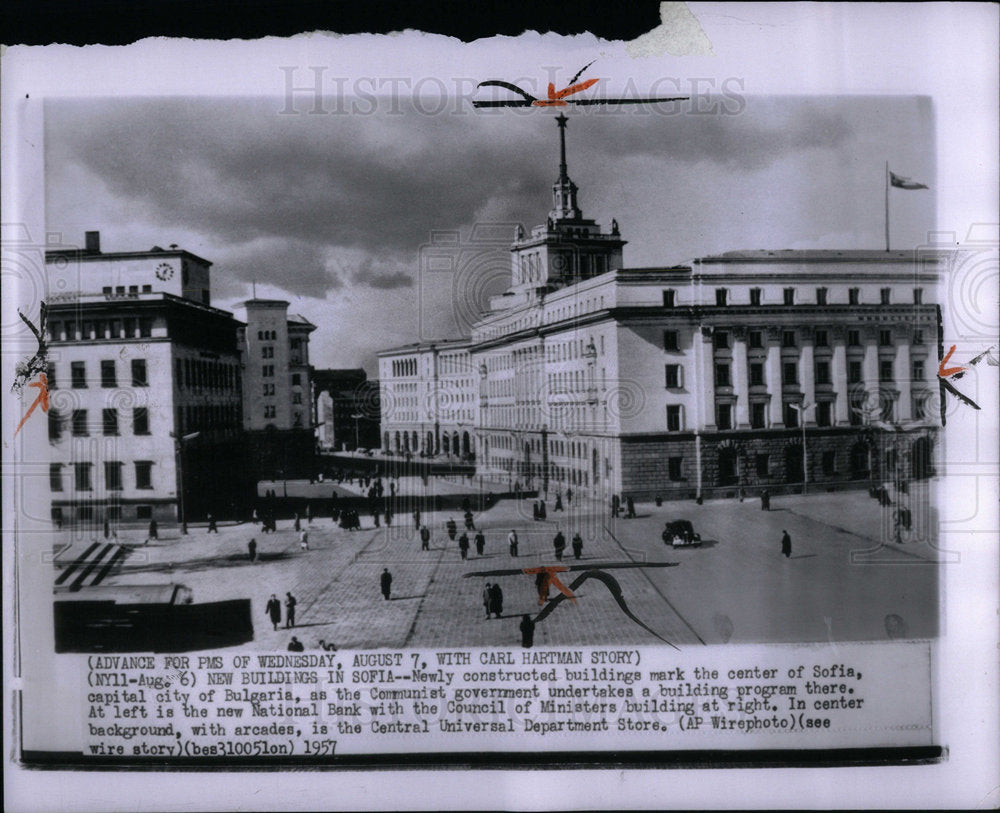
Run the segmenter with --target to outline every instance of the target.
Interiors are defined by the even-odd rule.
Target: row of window
[[[50,341],[82,341],[100,339],[117,339],[148,338],[152,336],[153,318],[128,318],[78,321],[74,320],[54,320],[49,322],[47,328]]]
[[[91,426],[89,422],[87,409],[73,409],[70,415],[71,434],[75,437],[86,437],[90,435]],[[132,434],[140,436],[151,435],[148,407],[135,407],[131,409],[132,417]],[[119,436],[121,432],[119,414],[119,409],[102,409],[101,427],[103,436]],[[50,408],[48,415],[49,438],[52,442],[61,439],[64,426],[64,419],[57,409]]]
[[[67,508],[73,513],[78,521],[93,521],[95,517],[95,506],[91,504],[81,504],[75,502]],[[122,520],[122,505],[100,505],[99,509],[107,520],[111,522]],[[135,506],[135,515],[137,520],[149,520],[153,518],[153,506],[148,504],[144,505],[140,504]],[[64,506],[52,506],[51,511],[51,520],[60,526],[65,521]]]
[[[216,429],[235,428],[242,424],[242,407],[239,402],[222,404],[200,404],[177,407],[176,412],[179,433]]]
[[[725,308],[729,303],[729,288],[716,288],[715,293],[716,306]],[[796,289],[792,287],[787,287],[782,290],[783,297],[782,301],[784,306],[790,306],[796,304]],[[821,306],[828,305],[828,288],[818,286],[815,290],[815,304]],[[762,303],[762,288],[750,288],[749,293],[749,305],[759,307]],[[663,306],[670,308],[676,306],[676,291],[672,289],[663,290]],[[861,305],[860,288],[848,288],[848,305]],[[888,286],[880,289],[880,305],[887,305],[891,304],[892,289]],[[913,304],[918,305],[922,304],[923,288],[913,288]]]
[[[184,358],[175,360],[178,387],[184,389],[238,392],[241,388],[241,377],[239,367],[235,364],[203,359]]]
[[[131,377],[131,387],[144,387],[149,386],[147,366],[145,359],[132,359],[130,363]],[[118,388],[116,361],[112,359],[100,361],[100,379],[102,388]],[[82,361],[72,361],[70,365],[70,381],[72,389],[86,389],[88,385],[86,363]],[[57,368],[55,362],[49,362],[47,369],[48,388],[52,390],[58,388],[58,381]]]
[[[106,296],[126,296],[126,286],[102,286],[102,293]],[[129,285],[127,288],[127,294],[132,295],[137,295],[140,291],[140,287],[136,285]],[[141,286],[141,293],[153,293],[152,285],[146,284]]]
[[[417,375],[418,369],[418,364],[416,359],[401,359],[397,360],[393,360],[391,365],[393,377],[404,376],[412,376]]]
[[[663,335],[663,347],[666,352],[680,352],[680,330],[664,330]],[[724,330],[715,330],[712,337],[714,349],[719,350],[731,349],[731,332]],[[747,336],[748,347],[752,349],[761,349],[765,347],[764,330],[749,330]],[[786,348],[794,348],[799,346],[799,339],[797,330],[783,330],[781,334],[781,347]],[[828,329],[815,329],[813,333],[813,346],[819,348],[830,347],[830,335]],[[882,347],[894,346],[892,329],[883,328],[878,331],[878,345]],[[848,329],[846,346],[851,347],[862,347],[861,329]],[[923,329],[915,329],[912,334],[912,345],[923,345],[924,341]]]
[[[104,475],[104,489],[110,491],[124,491],[123,472],[124,464],[116,461],[107,461],[103,463]],[[89,462],[71,463],[74,475],[73,486],[76,491],[90,491],[94,489],[93,476],[93,464]],[[153,461],[134,461],[134,488],[138,490],[149,490],[154,488],[152,477]],[[51,463],[50,468],[49,479],[51,492],[60,492],[64,490],[63,473],[63,463]]]
[[[265,341],[272,341],[276,340],[277,336],[276,331],[272,330],[258,330],[258,340]]]

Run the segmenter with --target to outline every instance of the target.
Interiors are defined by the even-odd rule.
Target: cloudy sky
[[[65,243],[81,243],[86,230],[100,230],[104,251],[127,251],[174,244],[212,261],[213,304],[236,311],[256,280],[258,296],[281,297],[321,328],[313,334],[313,363],[319,367],[363,367],[375,374],[375,350],[419,339],[458,335],[476,304],[503,287],[512,225],[544,223],[558,166],[558,139],[552,109],[474,111],[460,103],[435,114],[383,98],[374,112],[348,113],[282,115],[283,100],[189,98],[48,101],[45,132],[47,232],[61,232]],[[884,248],[884,161],[896,172],[934,186],[933,110],[927,98],[906,97],[749,98],[734,115],[694,114],[681,106],[649,110],[569,109],[568,162],[584,214],[607,227],[614,216],[626,240],[625,263],[629,267],[665,265],[728,250],[766,248]],[[892,248],[917,246],[934,227],[934,192],[892,190]],[[450,273],[430,256],[455,256]],[[458,232],[459,246],[444,245]]]

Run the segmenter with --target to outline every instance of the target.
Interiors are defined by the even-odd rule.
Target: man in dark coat
[[[213,514],[209,513],[207,516],[208,524],[208,528],[207,533],[211,533],[214,532],[218,535],[218,530],[216,520]]]
[[[761,510],[765,511],[769,511],[770,505],[770,495],[768,489],[763,489],[760,496],[761,502]]]
[[[469,539],[467,534],[463,532],[463,533],[459,538],[459,546],[461,557],[465,561],[467,558],[469,547]]]
[[[488,613],[494,613],[498,619],[502,617],[503,603],[503,591],[498,583],[494,583],[489,589],[490,599],[488,607]]]
[[[485,537],[481,529],[477,533],[475,537],[475,543],[478,556],[483,556],[485,545]]]
[[[564,510],[563,505],[561,492],[557,491],[555,497],[554,511],[560,511],[560,512]]]
[[[627,518],[635,518],[636,516],[635,507],[633,498],[630,496],[626,498],[627,514]]]
[[[522,640],[522,647],[530,649],[533,645],[533,639],[535,626],[535,622],[531,619],[529,615],[524,614],[520,623],[520,629]]]
[[[518,557],[518,539],[516,531],[512,530],[508,536],[509,552],[512,557]]]
[[[384,568],[380,578],[380,587],[385,600],[389,600],[391,592],[392,576],[388,569]]]
[[[271,597],[267,603],[265,612],[270,618],[272,622],[274,631],[275,629],[276,631],[281,620],[281,602],[277,599],[276,594],[272,594]]]
[[[583,541],[578,531],[572,539],[572,546],[574,557],[578,561],[581,557],[583,546]]]
[[[286,628],[290,628],[295,626],[295,609],[298,601],[295,598],[290,592],[286,592],[286,598],[285,602],[286,612]]]
[[[566,541],[564,536],[561,531],[558,531],[553,540],[555,556],[558,561],[561,561],[566,545]]]
[[[566,493],[567,503],[567,504],[571,504],[573,493],[572,489],[568,488]]]
[[[149,526],[149,539],[158,539],[158,525],[155,519],[151,519]]]
[[[429,550],[430,533],[429,530],[426,526],[422,526],[420,529],[421,547],[422,550]]]
[[[419,529],[421,526],[421,513],[419,509],[415,509],[413,512],[413,517],[415,525],[415,528]]]
[[[257,555],[257,545],[256,540],[252,538],[248,543],[248,555],[250,563],[252,564],[255,562]]]
[[[487,621],[489,619],[492,611],[492,586],[490,583],[486,583],[482,595],[482,599]]]
[[[539,517],[541,520],[545,520],[547,516],[546,504],[544,500],[539,500]]]
[[[298,640],[296,636],[292,636],[291,640],[288,645],[287,651],[294,652],[304,652],[304,645]]]
[[[457,527],[455,522],[453,519],[449,519],[446,524],[447,533],[450,540],[454,541],[456,536],[457,531]]]
[[[790,558],[791,554],[791,540],[787,531],[783,530],[783,534],[781,542],[782,553],[786,558]]]

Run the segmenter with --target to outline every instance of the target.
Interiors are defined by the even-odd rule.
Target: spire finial
[[[560,135],[560,179],[566,179],[568,176],[567,172],[566,153],[565,138],[566,124],[568,120],[564,114],[560,113],[556,118],[559,127]]]

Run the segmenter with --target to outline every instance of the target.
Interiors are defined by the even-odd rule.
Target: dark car
[[[688,546],[697,546],[701,544],[701,538],[699,534],[695,533],[692,523],[687,520],[682,519],[667,522],[662,537],[665,544],[675,547]]]

